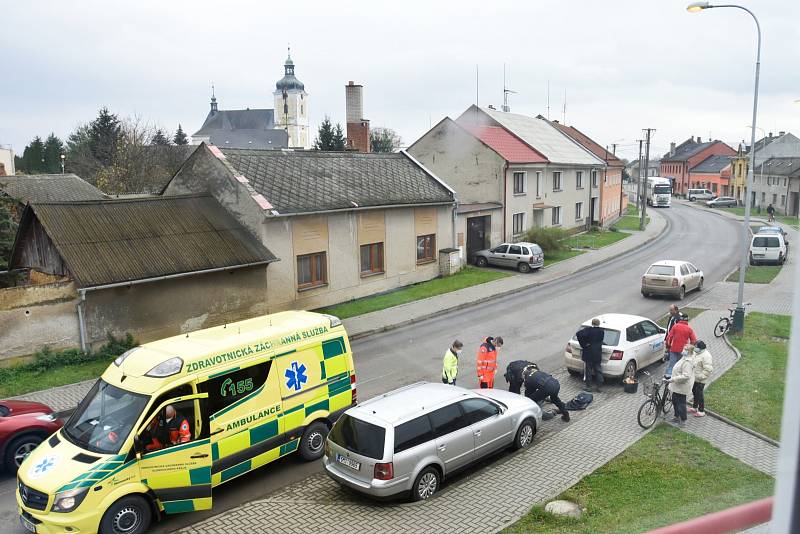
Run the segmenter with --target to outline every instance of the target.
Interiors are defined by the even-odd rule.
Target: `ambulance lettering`
[[[226,430],[227,431],[233,430],[244,427],[253,422],[277,413],[280,411],[280,405],[276,404],[257,413],[253,414],[247,416],[232,422],[227,425]]]

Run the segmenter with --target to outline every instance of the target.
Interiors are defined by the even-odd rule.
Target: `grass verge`
[[[110,337],[108,343],[95,352],[83,352],[77,349],[70,349],[62,351],[53,351],[45,349],[36,353],[34,360],[30,363],[8,367],[0,368],[0,398],[14,396],[100,377],[102,373],[115,358],[137,344],[131,336],[127,335],[123,340]]]
[[[731,342],[742,353],[742,358],[726,373],[706,388],[706,407],[776,440],[780,438],[780,429],[791,320],[790,316],[767,314],[753,312],[747,315],[744,334],[728,336]]]
[[[544,268],[554,264],[574,257],[583,254],[586,250],[574,250],[568,249],[566,250],[562,250],[547,252],[545,253]]]
[[[612,231],[601,230],[603,231],[596,231],[588,232],[571,236],[568,240],[569,245],[573,248],[598,249],[612,244],[622,240],[632,235],[626,232]]]
[[[780,265],[764,265],[756,266],[748,265],[745,272],[745,282],[748,283],[769,284],[778,274],[783,266]],[[730,282],[738,282],[740,270],[738,268],[735,272],[728,276],[727,281]]]
[[[580,503],[587,510],[580,519],[556,517],[544,511],[544,506],[535,506],[530,513],[503,532],[510,533],[546,532],[550,534],[583,534],[640,533],[771,495],[773,491],[774,479],[721,452],[704,440],[663,424],[557,498]]]
[[[629,231],[639,231],[639,227],[640,219],[638,215],[627,215],[620,218],[612,227],[618,230]],[[645,217],[645,226],[649,224],[650,220],[650,217]]]
[[[509,276],[511,272],[507,273],[467,266],[456,274],[408,286],[389,293],[367,297],[316,310],[318,312],[331,314],[344,319],[441,294],[488,282]]]

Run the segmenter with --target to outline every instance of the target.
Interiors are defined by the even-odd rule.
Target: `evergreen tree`
[[[44,151],[45,169],[47,173],[61,173],[61,156],[64,152],[64,145],[60,138],[51,133],[46,140],[44,146]]]
[[[68,137],[66,143],[66,152],[65,167],[67,172],[72,172],[96,185],[95,180],[95,176],[101,165],[94,157],[91,150],[91,130],[90,125],[84,124],[80,124]]]
[[[318,134],[313,147],[318,150],[333,150],[333,144],[334,132],[333,127],[328,116],[325,117],[318,129]]]
[[[389,128],[376,128],[370,131],[370,148],[372,152],[381,153],[389,153],[394,152],[399,149],[402,143],[402,140],[398,134],[393,130]]]
[[[8,197],[0,197],[0,270],[6,270],[8,265],[15,238],[18,225],[13,210],[14,200]]]
[[[340,123],[337,123],[335,129],[333,140],[333,150],[340,151],[344,151],[346,144],[346,138]]]
[[[174,145],[188,145],[188,138],[182,128],[181,124],[179,122],[178,128],[173,138]]]
[[[121,128],[120,121],[116,114],[111,113],[105,106],[99,112],[98,117],[90,124],[89,128],[90,150],[93,157],[103,166],[111,166],[121,134]]]
[[[39,136],[36,136],[29,145],[24,148],[22,159],[25,172],[29,174],[35,174],[45,172],[44,151],[44,144],[42,140]]]
[[[149,145],[166,146],[172,145],[169,139],[159,127],[153,135]]]

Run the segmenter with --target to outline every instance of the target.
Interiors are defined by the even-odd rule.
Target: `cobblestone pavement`
[[[97,379],[93,379],[77,383],[25,394],[11,398],[16,399],[22,399],[44,403],[57,412],[73,409],[84,397]]]
[[[494,532],[516,521],[534,505],[562,492],[621,452],[645,434],[636,422],[636,414],[643,395],[627,395],[615,387],[598,395],[585,412],[572,412],[572,422],[564,423],[558,418],[545,422],[532,447],[526,451],[484,461],[479,467],[447,483],[438,497],[424,503],[406,504],[378,504],[342,489],[322,473],[292,485],[264,499],[254,501],[179,531],[189,534],[252,532],[278,525],[283,533],[352,532],[417,532],[421,531],[477,533]],[[563,398],[568,399],[580,390],[578,379],[561,375]],[[486,495],[492,495],[492,507],[486,508]],[[443,518],[458,518],[445,522]]]

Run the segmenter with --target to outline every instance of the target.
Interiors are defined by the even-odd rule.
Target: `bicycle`
[[[637,416],[638,423],[642,428],[647,429],[653,426],[661,415],[666,416],[672,409],[671,391],[667,388],[668,378],[662,378],[660,382],[653,382],[650,374],[645,371],[641,372],[646,375],[651,379],[649,385],[643,387],[644,394],[647,398],[640,407]]]
[[[714,329],[714,334],[717,338],[721,337],[727,333],[730,329],[733,323],[733,319],[735,314],[736,309],[729,309],[729,316],[720,318],[716,325]],[[751,305],[751,303],[745,303],[745,306]]]

